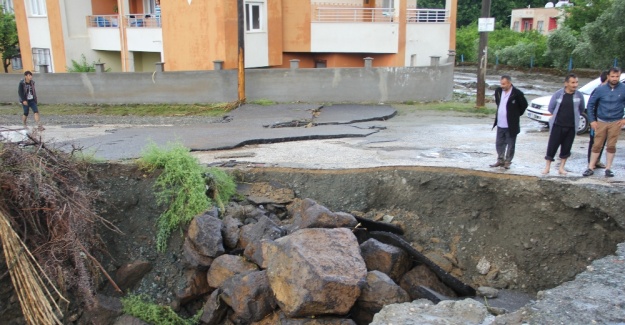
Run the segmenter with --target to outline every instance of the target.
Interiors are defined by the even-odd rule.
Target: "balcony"
[[[124,26],[126,30],[127,43],[129,51],[146,52],[162,52],[163,48],[162,39],[161,18],[148,14],[131,14],[124,17]]]
[[[119,15],[93,15],[91,16],[87,16],[86,20],[91,49],[96,50],[117,51],[121,50],[119,23]]]
[[[91,49],[96,50],[117,51],[121,51],[120,26],[125,29],[127,49],[130,51],[145,52],[162,52],[162,40],[161,21],[160,17],[155,17],[149,14],[129,14],[131,15],[124,15],[120,25],[120,15],[95,15],[87,16],[87,24],[90,41]]]
[[[399,28],[396,17],[396,11],[392,8],[354,8],[332,7],[317,7],[312,11],[313,15],[311,25],[311,52],[373,53],[397,53]]]
[[[449,23],[449,12],[444,9],[407,9],[407,23]]]

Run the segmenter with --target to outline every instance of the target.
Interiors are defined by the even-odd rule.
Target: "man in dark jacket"
[[[35,123],[42,129],[41,125],[39,123],[39,113],[37,105],[37,96],[35,88],[35,81],[31,79],[34,77],[30,71],[24,71],[24,78],[19,82],[18,89],[18,93],[23,109],[23,113],[22,120],[25,129],[27,126],[27,118],[29,114],[30,109],[32,109],[34,115]]]
[[[511,82],[511,77],[507,75],[503,75],[500,80],[500,86],[495,91],[495,100],[497,107],[497,112],[493,126],[497,128],[496,144],[497,158],[497,162],[489,166],[492,167],[498,167],[502,166],[506,169],[510,168],[515,151],[516,138],[520,131],[520,118],[524,113],[528,104],[523,92],[513,86]]]

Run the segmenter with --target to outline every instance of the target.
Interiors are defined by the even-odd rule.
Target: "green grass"
[[[223,211],[225,210],[225,205],[236,192],[236,184],[232,176],[231,176],[222,170],[215,167],[210,167],[212,168],[208,168],[206,175],[206,182],[208,189],[209,193],[212,193],[212,198],[217,204],[220,210]]]
[[[407,102],[400,104],[393,105],[398,111],[399,116],[420,111],[434,111],[457,112],[467,113],[479,115],[490,115],[495,114],[496,110],[493,105],[487,104],[485,108],[476,108],[475,103],[451,101],[453,102],[433,102],[423,103]]]
[[[268,106],[275,105],[276,103],[276,102],[266,99],[257,99],[259,100],[250,101],[247,103],[254,104],[264,106]]]
[[[151,302],[146,295],[129,295],[121,299],[124,313],[138,318],[150,324],[157,325],[193,325],[198,324],[202,313],[201,308],[195,316],[189,319],[184,319],[179,316],[168,306],[162,306]]]
[[[160,148],[152,142],[144,149],[138,163],[141,167],[149,172],[159,168],[162,172],[155,181],[155,196],[159,205],[167,207],[167,210],[160,215],[157,221],[157,249],[161,252],[166,250],[168,240],[173,231],[180,229],[184,225],[190,222],[195,216],[208,209],[213,204],[206,194],[206,182],[204,176],[205,169],[200,165],[195,157],[191,156],[189,149],[178,143],[169,143],[166,148]]]
[[[119,116],[221,116],[227,113],[226,103],[219,103],[215,104],[205,104],[207,105],[193,104],[184,105],[162,104],[122,105],[62,105],[60,104],[50,105],[43,104],[38,107],[44,115],[90,115]],[[12,105],[0,106],[0,115],[13,115],[21,112],[21,108],[17,105]]]

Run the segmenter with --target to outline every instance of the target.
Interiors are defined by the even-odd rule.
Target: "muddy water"
[[[556,286],[571,279],[585,268],[591,261],[614,252],[616,244],[625,240],[625,217],[620,212],[625,204],[625,191],[621,189],[600,188],[593,186],[575,186],[524,176],[506,175],[447,168],[407,167],[376,168],[328,171],[318,170],[311,171],[279,168],[265,168],[238,171],[246,182],[267,181],[294,189],[298,197],[313,199],[335,211],[364,212],[370,217],[391,216],[392,220],[405,228],[408,241],[441,264],[450,267],[452,273],[471,285],[486,285],[532,293]],[[476,266],[482,258],[490,264],[487,274],[480,274]]]

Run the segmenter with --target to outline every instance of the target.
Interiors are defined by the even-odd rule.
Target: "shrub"
[[[236,193],[236,183],[230,175],[223,171],[215,167],[212,167],[207,170],[206,175],[206,182],[210,196],[217,204],[220,210],[223,211],[225,210],[225,203],[229,201],[232,196]]]
[[[121,299],[124,313],[138,318],[151,324],[158,325],[193,325],[198,324],[203,311],[201,310],[193,317],[189,319],[184,319],[179,316],[168,306],[161,306],[149,301],[149,298],[145,295],[130,295]]]
[[[81,54],[81,58],[79,62],[75,60],[72,59],[71,62],[72,63],[71,67],[67,67],[67,72],[96,72],[95,67],[96,63],[100,63],[99,59],[98,62],[93,61],[92,63],[88,63],[86,58],[84,54]],[[104,70],[107,72],[111,70],[109,67],[108,69]]]
[[[193,217],[211,207],[211,201],[206,195],[206,185],[203,177],[204,171],[195,158],[190,155],[189,150],[179,143],[169,144],[167,149],[161,149],[152,143],[142,152],[142,157],[139,161],[140,166],[150,172],[157,168],[163,168],[162,172],[155,182],[155,194],[159,205],[167,205],[167,210],[158,217],[157,249],[162,252],[166,249],[168,239],[172,232],[191,221]]]

